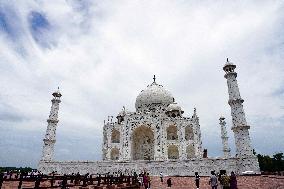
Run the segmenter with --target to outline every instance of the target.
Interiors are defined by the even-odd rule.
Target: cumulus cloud
[[[283,1],[225,2],[149,1],[109,1],[97,2],[85,0],[79,1],[72,0],[46,1],[7,1],[0,2],[0,122],[1,132],[0,148],[1,152],[0,159],[1,165],[30,165],[35,167],[41,155],[42,140],[47,125],[46,121],[51,105],[51,94],[59,85],[63,95],[59,117],[60,121],[57,132],[56,158],[62,160],[80,159],[85,160],[101,159],[101,149],[103,120],[109,115],[115,115],[125,105],[129,110],[134,110],[135,98],[150,82],[155,73],[157,77],[157,82],[173,93],[176,100],[183,108],[187,116],[191,116],[194,107],[197,107],[202,131],[203,147],[207,148],[211,156],[221,156],[221,140],[218,119],[221,114],[226,117],[228,130],[231,126],[230,108],[227,102],[228,98],[226,82],[222,68],[228,56],[237,66],[238,80],[241,94],[245,101],[244,106],[248,122],[251,126],[251,136],[253,145],[259,152],[269,154],[283,150],[283,119],[284,115],[283,106],[283,40]],[[230,143],[233,149],[234,143],[232,131],[229,129]]]

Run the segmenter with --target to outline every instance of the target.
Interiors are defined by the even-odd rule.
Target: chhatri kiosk
[[[157,83],[155,76],[152,83],[142,90],[136,99],[135,106],[136,111],[129,111],[124,108],[117,114],[115,122],[113,117],[108,117],[108,120],[104,122],[103,131],[103,143],[102,147],[103,157],[103,161],[57,161],[53,159],[54,155],[54,147],[56,139],[56,129],[58,121],[58,113],[61,94],[59,91],[53,93],[52,105],[45,137],[44,142],[42,158],[39,163],[38,169],[44,173],[49,173],[53,171],[60,173],[74,173],[79,171],[81,173],[95,173],[122,172],[126,174],[147,170],[152,175],[157,175],[161,172],[167,175],[179,175],[186,176],[193,175],[196,171],[203,175],[210,175],[211,170],[224,170],[240,173],[244,171],[253,171],[259,174],[259,165],[256,157],[253,152],[249,135],[249,126],[246,121],[242,103],[244,102],[240,95],[236,78],[235,65],[227,60],[223,68],[227,81],[229,97],[229,104],[231,108],[231,113],[233,124],[232,130],[234,133],[236,149],[236,156],[232,157],[230,154],[225,118],[220,118],[221,135],[224,155],[220,158],[208,158],[203,156],[203,152],[199,120],[195,107],[192,116],[188,117],[183,116],[184,112],[170,92],[166,90],[163,86]]]

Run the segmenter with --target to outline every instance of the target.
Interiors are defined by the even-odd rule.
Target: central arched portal
[[[133,131],[132,138],[132,159],[135,160],[154,160],[154,134],[151,128],[144,126],[140,126]]]

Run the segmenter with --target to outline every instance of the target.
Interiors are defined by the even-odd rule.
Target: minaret
[[[230,105],[231,109],[232,123],[233,121],[232,131],[233,129],[234,134],[236,149],[236,156],[238,157],[253,156],[253,150],[252,150],[250,138],[249,133],[250,126],[248,125],[247,124],[245,115],[242,103],[245,101],[241,98],[236,78],[238,74],[233,70],[237,67],[227,59],[227,61],[223,68],[223,70],[227,73],[223,76],[227,79],[229,98],[228,104]]]
[[[223,148],[224,158],[229,158],[231,156],[230,151],[230,149],[228,143],[228,138],[227,134],[226,125],[225,119],[224,117],[220,117],[220,123],[219,123],[221,127],[221,136]]]
[[[195,122],[196,126],[196,137],[194,137],[195,142],[196,146],[195,144],[195,148],[196,154],[195,152],[196,157],[201,158],[203,154],[202,144],[201,135],[200,125],[199,122],[199,118],[197,114],[196,108],[194,108],[194,112],[192,116],[192,120]]]
[[[61,102],[60,97],[62,96],[60,92],[59,91],[59,87],[57,91],[52,94],[54,98],[51,100],[52,104],[50,114],[48,119],[47,120],[48,124],[45,136],[44,140],[43,138],[44,143],[42,157],[42,161],[52,161],[54,156],[54,147],[56,140],[56,131],[57,123],[59,122],[58,117],[59,103]]]

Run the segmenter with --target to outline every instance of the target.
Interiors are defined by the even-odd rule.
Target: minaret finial
[[[156,78],[155,74],[153,78],[154,82],[155,84]]]
[[[227,62],[228,64],[229,60],[227,57]]]
[[[193,116],[191,117],[197,117],[196,108],[195,106],[194,109]]]

